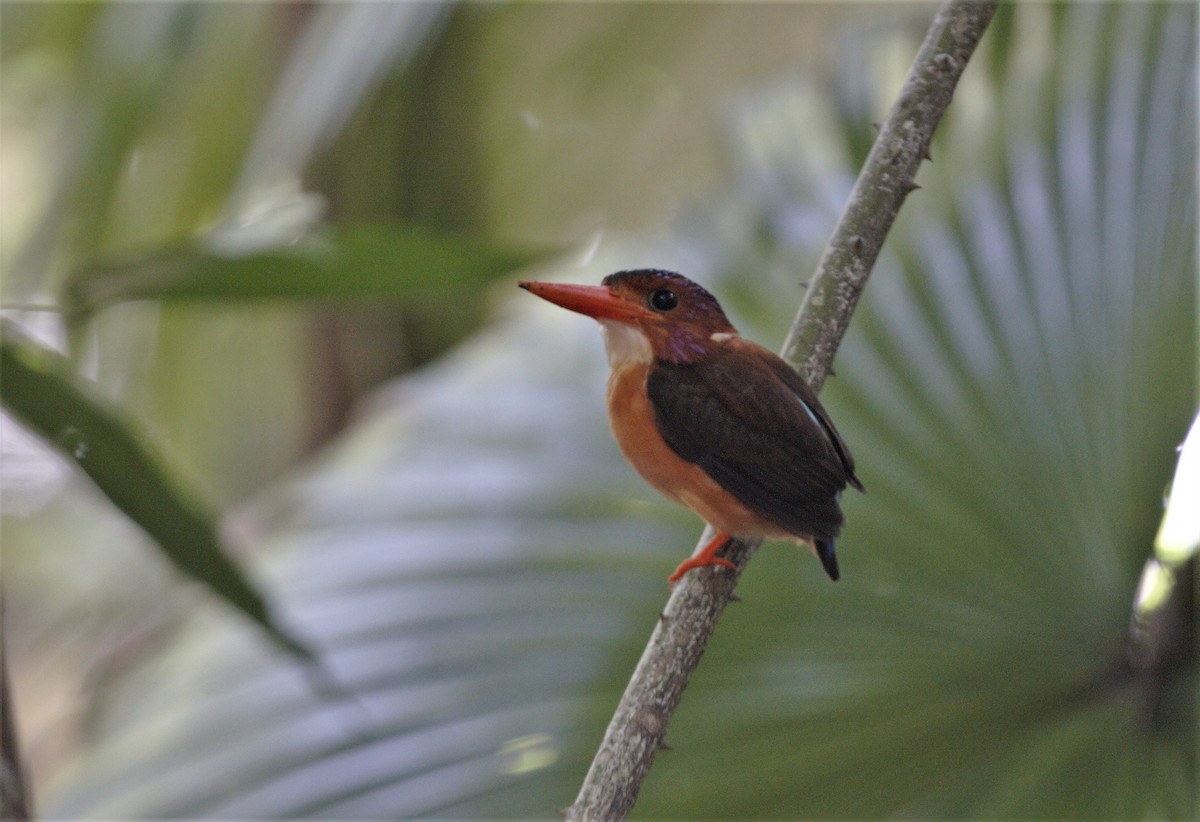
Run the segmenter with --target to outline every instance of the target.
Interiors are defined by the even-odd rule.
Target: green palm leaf
[[[177,568],[258,624],[277,645],[308,663],[315,662],[310,650],[272,615],[268,603],[239,565],[231,559],[219,534],[216,515],[175,483],[160,458],[144,446],[131,425],[116,411],[94,396],[94,388],[76,378],[67,358],[31,340],[6,321],[0,320],[0,372],[4,405],[44,440],[76,463],[111,502],[155,540],[163,556]]]

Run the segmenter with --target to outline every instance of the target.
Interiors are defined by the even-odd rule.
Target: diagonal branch
[[[11,703],[11,693],[6,655],[3,590],[0,590],[0,820],[19,820],[32,818],[32,803],[28,784],[22,762],[15,724],[15,712]]]
[[[783,357],[795,365],[816,391],[821,387],[882,245],[906,196],[915,188],[914,178],[921,162],[927,157],[934,130],[949,105],[958,81],[995,10],[997,0],[948,0],[937,14],[910,69],[898,99],[880,131],[811,282],[783,348]],[[628,816],[657,751],[662,748],[668,723],[747,562],[759,543],[733,542],[723,552],[735,564],[735,571],[689,573],[675,588],[622,697],[576,799],[565,812],[567,820],[618,819]],[[706,529],[701,541],[711,538],[711,529]]]

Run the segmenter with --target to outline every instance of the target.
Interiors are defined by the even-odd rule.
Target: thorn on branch
[[[744,600],[735,592],[731,592],[729,595],[728,600],[731,603],[739,603]]]
[[[675,749],[664,739],[660,739],[657,743],[657,750],[662,751],[672,751]]]
[[[936,55],[933,59],[933,64],[936,69],[941,72],[950,72],[956,69],[957,63],[954,57],[948,53],[943,52]]]
[[[640,711],[635,715],[635,720],[642,730],[648,735],[655,737],[665,733],[665,724],[662,718],[653,710],[648,708]]]

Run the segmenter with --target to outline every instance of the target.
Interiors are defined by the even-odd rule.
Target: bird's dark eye
[[[658,289],[651,293],[649,299],[650,305],[656,310],[665,312],[674,309],[678,304],[678,297],[673,291],[665,289]]]

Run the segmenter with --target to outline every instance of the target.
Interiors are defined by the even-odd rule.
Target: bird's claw
[[[726,558],[714,556],[710,557],[695,556],[684,560],[668,578],[669,585],[673,585],[689,571],[695,568],[717,565],[722,566],[731,570],[736,570],[735,564]]]

